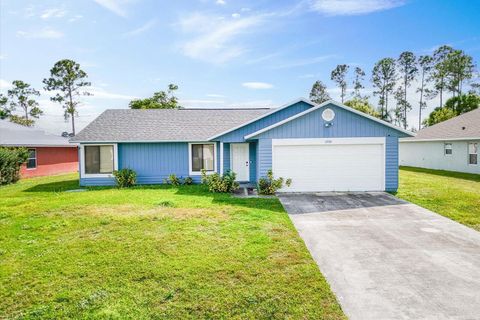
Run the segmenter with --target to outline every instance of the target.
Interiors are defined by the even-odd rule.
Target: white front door
[[[249,158],[249,143],[235,143],[231,145],[231,167],[233,172],[236,173],[236,181],[249,181],[250,177],[249,176],[249,169],[250,165]]]

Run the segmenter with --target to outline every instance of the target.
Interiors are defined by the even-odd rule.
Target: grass
[[[480,175],[409,167],[401,167],[400,172],[400,184],[396,196],[419,205],[472,228],[480,231]]]
[[[114,188],[91,188],[85,192],[64,192],[78,187],[78,179],[74,174],[53,177],[26,179],[14,185],[0,187],[0,318],[50,319],[57,318],[92,318],[171,319],[208,318],[267,319],[277,318],[328,319],[341,319],[345,318],[332,292],[277,199],[239,199],[224,195],[207,193],[202,186],[148,186],[122,190]]]

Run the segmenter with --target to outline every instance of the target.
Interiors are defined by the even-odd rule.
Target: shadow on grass
[[[59,192],[68,190],[79,189],[79,180],[77,179],[69,179],[71,180],[67,180],[52,182],[48,183],[38,184],[25,190],[25,192]]]
[[[443,170],[436,170],[423,168],[403,166],[399,168],[404,171],[423,173],[435,175],[439,176],[455,178],[473,181],[478,182],[480,182],[480,174],[473,174],[460,172],[456,172]]]
[[[114,186],[80,187],[78,179],[68,180],[39,184],[38,184],[25,190],[25,192],[60,192],[77,189],[85,189],[89,192],[97,192],[107,190],[117,190],[120,192],[123,190],[130,192],[140,192],[143,190],[167,190],[171,189],[176,190],[174,194],[181,196],[200,196],[210,198],[213,203],[221,205],[230,205],[250,208],[265,209],[277,212],[284,212],[284,210],[278,199],[274,198],[270,199],[244,198],[237,198],[225,193],[210,193],[205,186],[201,185],[178,186],[174,186],[162,184],[154,185],[139,185],[126,189],[120,189]],[[128,204],[128,198],[124,201]],[[128,197],[132,196],[130,193]]]

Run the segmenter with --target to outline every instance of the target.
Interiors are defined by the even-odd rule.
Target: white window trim
[[[468,166],[478,166],[479,164],[479,158],[480,154],[478,149],[480,144],[479,142],[468,142],[467,145],[467,162]],[[477,144],[477,154],[476,152],[477,158],[477,163],[475,164],[470,163],[470,155],[476,153],[470,153],[470,144]]]
[[[449,156],[449,157],[453,156],[453,143],[449,143],[448,142],[444,143],[444,156]],[[447,154],[446,151],[447,150],[446,146],[448,143],[451,147],[450,150],[452,151],[451,154]]]
[[[29,148],[26,150],[31,150],[31,149],[35,150],[35,158],[30,158],[30,156],[27,160],[27,163],[25,165],[26,170],[36,170],[38,167],[38,161],[37,148]],[[28,160],[30,160],[31,159],[35,159],[35,167],[33,168],[28,168]]]
[[[189,171],[189,175],[194,176],[196,176],[201,175],[201,171],[193,171],[192,168],[192,145],[196,145],[200,144],[204,145],[206,144],[210,144],[214,146],[214,152],[213,156],[214,162],[214,170],[212,171],[207,171],[206,174],[209,175],[217,172],[217,144],[218,143],[209,141],[210,142],[194,142],[188,143],[188,159]]]
[[[116,144],[111,143],[107,144],[108,143],[104,143],[100,144],[90,144],[80,145],[80,178],[110,178],[114,175],[110,173],[106,174],[86,174],[85,171],[85,161],[84,157],[85,155],[85,146],[113,146],[113,153],[114,171],[118,171],[118,145]]]

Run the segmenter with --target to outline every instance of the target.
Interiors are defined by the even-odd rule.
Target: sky
[[[151,96],[153,92],[166,89],[169,83],[177,84],[179,88],[177,95],[182,106],[195,108],[276,107],[302,97],[307,97],[314,82],[319,79],[326,84],[333,99],[339,100],[339,91],[330,79],[330,72],[339,63],[362,67],[367,73],[364,94],[372,95],[371,70],[375,62],[385,57],[397,58],[401,52],[409,50],[418,55],[430,54],[440,45],[447,44],[464,51],[480,63],[480,0],[296,0],[286,1],[248,0],[244,1],[222,0],[161,1],[151,0],[94,0],[68,1],[46,0],[38,1],[0,0],[0,92],[6,93],[13,80],[23,80],[42,92],[38,101],[45,114],[37,121],[37,126],[53,133],[70,131],[70,123],[64,120],[62,106],[49,100],[50,93],[43,90],[42,80],[49,76],[49,71],[56,61],[67,58],[77,61],[86,72],[92,85],[89,89],[93,96],[83,98],[78,110],[77,129],[83,128],[104,110],[114,108],[127,108],[131,99]],[[415,108],[408,115],[409,124],[416,126],[418,122],[418,99],[415,83],[409,90],[409,100]],[[439,103],[435,99],[430,101],[425,115]],[[351,88],[352,71],[348,79]]]

